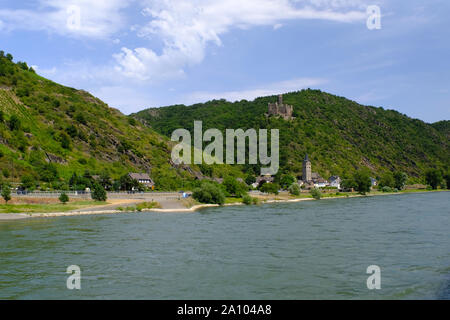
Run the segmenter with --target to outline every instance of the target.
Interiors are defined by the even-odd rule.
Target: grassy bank
[[[65,205],[58,203],[51,203],[23,204],[0,204],[0,213],[6,214],[9,213],[42,213],[63,212],[67,212],[87,208],[89,207],[106,205],[109,204],[105,202],[87,201],[78,201],[76,202],[71,202]]]

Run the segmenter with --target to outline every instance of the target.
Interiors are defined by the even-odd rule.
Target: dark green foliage
[[[357,186],[355,180],[351,177],[352,178],[347,178],[342,181],[341,186],[344,189],[348,190],[352,189],[356,189]]]
[[[401,190],[405,187],[408,177],[406,173],[398,171],[397,171],[393,173],[394,181],[394,188]]]
[[[222,184],[225,189],[225,190],[229,196],[241,197],[246,194],[247,194],[248,188],[245,184],[241,183],[238,181],[233,177],[227,177],[226,179],[225,177],[223,184]]]
[[[101,201],[103,202],[107,200],[107,193],[104,188],[104,187],[97,183],[95,183],[92,190],[91,195],[92,199],[97,201]]]
[[[436,190],[440,183],[441,183],[442,177],[440,170],[434,169],[430,169],[426,171],[425,178],[427,184],[431,186],[433,190]]]
[[[36,179],[31,175],[23,175],[21,179],[21,186],[23,189],[32,191],[33,190],[36,188]]]
[[[395,180],[393,174],[390,172],[386,172],[388,173],[383,174],[378,184],[380,188],[386,187],[393,188],[395,187]]]
[[[3,168],[2,171],[2,173],[5,178],[9,178],[10,176],[10,172],[7,168]]]
[[[58,137],[58,141],[60,141],[62,149],[63,148],[69,150],[71,149],[71,141],[70,137],[67,133],[62,131],[62,132],[59,133]]]
[[[10,177],[16,184],[22,175],[29,174],[36,177],[44,188],[67,187],[69,178],[73,173],[88,169],[95,175],[108,171],[114,180],[129,172],[140,172],[144,169],[155,168],[156,173],[154,179],[159,189],[175,189],[186,186],[194,181],[196,166],[190,172],[169,166],[170,152],[168,140],[146,127],[139,121],[133,120],[84,91],[62,86],[46,79],[31,71],[26,63],[22,62],[15,64],[4,55],[0,57],[0,132],[1,150],[4,155],[0,160],[0,171],[4,168],[14,168],[14,176]],[[70,188],[88,187],[91,182],[84,181]],[[119,144],[123,154],[116,152]],[[50,161],[54,169],[46,166]]]
[[[128,123],[132,126],[136,126],[137,123],[135,118],[131,117],[128,117]]]
[[[75,116],[75,120],[81,124],[86,125],[87,123],[87,122],[84,116],[82,115],[84,114],[79,113]]]
[[[253,202],[252,197],[248,196],[250,195],[245,195],[243,198],[243,203],[246,205],[251,205]]]
[[[59,201],[64,204],[67,204],[65,203],[69,202],[69,198],[67,194],[66,193],[62,193],[59,198]]]
[[[211,204],[216,204],[223,205],[225,202],[225,194],[217,184],[210,182],[205,181],[201,184],[200,188],[195,189],[193,193],[193,198],[198,201],[202,203]]]
[[[448,121],[432,125],[408,117],[395,111],[363,106],[352,101],[316,90],[304,90],[299,92],[292,92],[284,95],[285,103],[293,105],[295,120],[289,121],[265,117],[269,103],[278,100],[275,96],[258,98],[253,101],[244,100],[232,103],[224,100],[215,100],[191,106],[177,105],[157,109],[145,110],[136,114],[137,118],[144,120],[155,130],[169,137],[175,129],[184,128],[193,133],[194,120],[202,121],[204,131],[215,127],[225,133],[226,129],[248,128],[280,129],[280,160],[281,172],[298,176],[302,175],[302,162],[306,152],[310,155],[313,165],[313,171],[326,178],[332,175],[350,176],[357,170],[365,167],[370,168],[372,176],[382,175],[386,170],[406,172],[417,184],[430,164],[443,168],[450,167],[449,151]]]
[[[78,136],[78,132],[77,128],[73,125],[70,125],[70,126],[66,128],[66,133],[72,138],[74,138]]]
[[[355,184],[355,190],[362,194],[365,194],[371,191],[371,181],[369,173],[367,170],[360,170],[356,172],[355,173],[353,177]]]
[[[9,185],[5,183],[2,186],[1,190],[1,194],[6,203],[8,203],[11,199],[11,190]]]
[[[247,176],[245,180],[245,182],[247,185],[251,185],[255,183],[256,182],[256,178],[255,175],[251,174],[247,175]]]
[[[100,176],[100,178],[98,182],[101,185],[106,189],[104,190],[112,190],[113,184],[110,176],[107,172],[103,172]]]
[[[15,115],[12,115],[9,121],[9,127],[11,131],[17,131],[21,129],[21,122],[19,118],[14,114]]]
[[[278,195],[279,193],[280,185],[276,183],[265,183],[261,186],[260,191],[264,193],[268,193]]]
[[[39,176],[41,181],[48,182],[52,182],[59,178],[59,175],[56,166],[52,163],[48,163],[50,164],[45,164],[38,168],[37,172]]]
[[[133,179],[127,174],[126,174],[119,178],[119,186],[120,190],[125,191],[131,191],[134,189],[140,188],[139,187],[139,183],[137,180]]]
[[[322,195],[321,191],[317,188],[312,188],[310,192],[313,198],[317,200],[320,200],[321,199]]]
[[[292,184],[289,188],[289,191],[291,195],[298,196],[300,195],[300,188],[298,184],[296,183]]]
[[[282,189],[286,190],[297,180],[291,175],[282,175],[280,180],[280,184]]]
[[[450,171],[449,171],[444,175],[444,179],[446,184],[446,188],[449,189],[450,189]]]

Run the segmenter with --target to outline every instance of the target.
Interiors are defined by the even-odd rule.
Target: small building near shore
[[[329,178],[331,188],[332,187],[334,187],[338,189],[342,189],[341,188],[342,179],[338,176],[333,176]]]
[[[146,187],[151,188],[153,188],[155,184],[154,182],[148,174],[144,173],[130,173],[128,174],[131,179],[138,181],[138,182]]]

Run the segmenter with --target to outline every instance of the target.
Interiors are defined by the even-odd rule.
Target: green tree
[[[444,175],[444,179],[446,183],[446,188],[449,189],[450,189],[450,171],[449,171]]]
[[[59,200],[60,202],[64,204],[66,204],[69,200],[69,199],[68,195],[64,192],[60,195]]]
[[[356,189],[357,187],[357,185],[354,179],[352,178],[347,178],[342,181],[341,186],[344,189]]]
[[[70,150],[71,148],[71,140],[69,136],[66,132],[60,132],[59,135],[58,139],[61,144],[61,147],[65,149]]]
[[[246,205],[251,205],[253,202],[253,200],[251,196],[247,195],[246,194],[243,198],[243,203]]]
[[[266,193],[278,195],[279,193],[280,185],[276,183],[264,183],[260,189],[261,192]]]
[[[289,191],[291,195],[295,196],[299,196],[300,194],[300,188],[298,184],[296,183],[292,184],[289,188]]]
[[[21,179],[21,187],[26,190],[34,190],[36,187],[36,182],[35,178],[31,175],[23,175]]]
[[[322,196],[322,194],[320,190],[321,189],[316,188],[312,188],[310,192],[313,198],[317,200],[320,200]]]
[[[120,190],[125,191],[130,191],[139,187],[139,183],[137,180],[133,179],[127,174],[126,174],[121,177],[120,176],[119,182]]]
[[[9,121],[9,127],[11,131],[20,130],[21,126],[21,122],[19,118],[15,115],[12,115]]]
[[[11,199],[11,190],[9,185],[5,183],[2,185],[2,189],[1,194],[6,203],[7,204]]]
[[[397,171],[393,173],[394,183],[394,187],[399,190],[401,190],[405,187],[408,177],[406,173],[398,171]]]
[[[362,194],[365,194],[371,190],[371,180],[368,171],[364,170],[357,170],[359,171],[355,172],[354,177],[353,176],[356,186],[355,190]]]
[[[436,190],[438,186],[441,182],[442,178],[442,174],[441,174],[440,170],[436,169],[430,169],[426,171],[425,178],[427,184],[431,186],[433,190]]]
[[[225,195],[221,189],[216,184],[209,182],[203,182],[200,187],[200,188],[195,189],[193,193],[193,198],[198,201],[202,203],[223,205],[225,202]]]
[[[13,56],[9,53],[6,54],[6,59],[10,61],[13,61]]]
[[[385,187],[394,188],[395,186],[395,180],[393,174],[390,172],[385,172],[387,173],[383,174],[379,182],[379,187],[381,188]]]
[[[104,172],[100,175],[100,179],[99,182],[105,189],[106,190],[111,190],[113,185],[110,175],[106,172]]]
[[[286,174],[281,177],[280,183],[281,187],[285,190],[289,188],[295,182],[295,178],[291,175]]]
[[[4,120],[4,113],[1,109],[0,111],[0,122],[1,124]]]
[[[5,178],[9,178],[10,176],[10,172],[7,168],[3,168],[2,171],[2,173]]]
[[[56,166],[52,163],[48,163],[43,165],[37,170],[41,181],[47,182],[51,182],[57,180],[59,176]]]
[[[92,190],[91,195],[92,199],[97,201],[101,201],[103,202],[107,200],[107,193],[101,184],[95,183]]]
[[[250,186],[251,185],[255,183],[256,182],[256,178],[255,175],[251,174],[247,175],[247,176],[245,180],[245,183]]]
[[[239,182],[236,178],[229,176],[224,179],[223,185],[226,191],[230,196],[241,197],[247,193],[246,186]]]

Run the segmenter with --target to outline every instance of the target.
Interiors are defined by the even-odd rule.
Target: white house
[[[322,178],[317,178],[319,179],[314,180],[314,185],[316,188],[320,188],[327,187],[329,185],[328,181]]]
[[[332,176],[332,178],[331,176],[329,180],[330,182],[330,186],[333,187],[338,188],[336,189],[341,189],[341,187],[342,179],[338,176]]]

